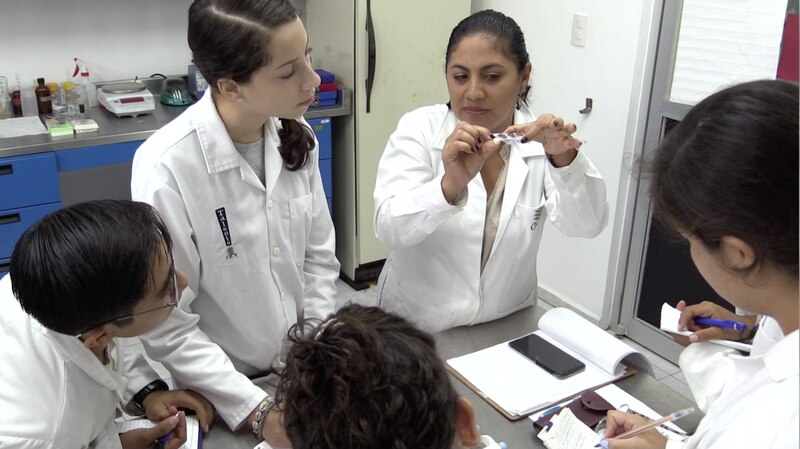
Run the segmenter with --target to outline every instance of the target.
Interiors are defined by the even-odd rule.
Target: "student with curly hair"
[[[438,355],[432,336],[420,330],[404,319],[376,308],[348,304],[312,330],[295,326],[290,334],[291,345],[276,393],[276,400],[282,412],[285,432],[294,449],[375,449],[446,449],[477,446],[480,441],[472,405],[466,398],[458,396]]]

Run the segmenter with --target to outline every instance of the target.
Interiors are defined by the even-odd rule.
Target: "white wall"
[[[567,2],[548,2],[541,0],[472,0],[472,10],[495,9],[513,17],[523,30],[533,66],[531,106],[535,113],[552,112],[578,124],[578,137],[585,142],[582,148],[592,160],[606,180],[610,211],[608,227],[597,237],[590,240],[565,237],[551,225],[545,229],[538,260],[540,295],[551,302],[564,302],[598,320],[611,308],[611,298],[605,298],[609,273],[609,259],[618,243],[614,237],[620,181],[627,182],[627,172],[622,168],[624,152],[630,153],[644,84],[642,67],[649,38],[653,0],[622,2],[607,0],[574,0]],[[587,43],[584,48],[574,46],[570,43],[572,20],[574,13],[589,15]],[[593,99],[594,109],[588,116],[579,114],[587,96]]]
[[[23,83],[30,84],[38,77],[60,83],[71,78],[74,68],[73,57],[79,57],[88,63],[92,81],[130,79],[136,76],[145,77],[157,72],[167,75],[186,73],[191,58],[186,37],[188,8],[191,0],[57,0],[0,0],[0,76],[7,76],[10,85],[14,84],[15,74],[19,73]]]

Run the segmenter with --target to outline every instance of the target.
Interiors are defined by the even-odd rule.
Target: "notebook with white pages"
[[[579,395],[583,391],[596,388],[634,374],[638,369],[652,374],[652,369],[646,358],[636,350],[571,310],[566,308],[555,308],[548,311],[541,317],[536,334],[586,364],[585,370],[564,379],[558,379],[512,348],[505,342],[463,356],[447,359],[447,367],[451,372],[510,420],[517,420],[537,411]]]
[[[689,337],[693,332],[686,330],[678,330],[678,324],[681,312],[667,303],[663,303],[662,306],[660,320],[660,329],[670,333]],[[708,342],[750,353],[752,349],[752,344],[745,343],[737,341],[713,339]]]

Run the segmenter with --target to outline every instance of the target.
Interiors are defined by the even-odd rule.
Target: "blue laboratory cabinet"
[[[0,158],[0,278],[8,271],[10,259],[15,244],[24,231],[42,217],[64,206],[92,199],[125,198],[130,199],[130,165],[136,150],[143,141],[136,140],[127,142]],[[331,121],[329,117],[307,119],[319,141],[319,166],[329,210],[332,214],[333,199],[332,178],[332,148]]]
[[[331,121],[330,117],[320,117],[322,118],[307,119],[313,130],[317,138],[319,145],[319,168],[322,179],[323,186],[328,204],[329,214],[333,212],[333,190],[332,157],[332,144]]]

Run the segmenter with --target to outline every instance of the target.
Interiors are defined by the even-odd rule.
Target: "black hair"
[[[273,30],[295,20],[300,16],[289,0],[197,0],[190,6],[188,16],[188,41],[194,63],[213,90],[217,90],[217,80],[227,78],[240,83],[247,83],[255,71],[270,63],[270,57],[266,50]],[[278,132],[281,143],[279,150],[288,170],[295,171],[303,168],[309,160],[308,153],[314,149],[314,138],[311,130],[296,120],[280,118],[282,129]]]
[[[339,448],[360,449],[410,449],[414,448],[451,449],[456,437],[456,406],[457,396],[442,362],[438,356],[433,338],[401,318],[375,307],[348,304],[311,331],[301,324],[293,326],[289,334],[290,346],[276,392],[276,399],[284,414],[284,428],[295,449],[330,449]]]
[[[456,46],[465,38],[477,34],[483,35],[494,39],[500,52],[515,62],[518,73],[522,72],[530,61],[526,47],[524,35],[518,24],[512,18],[491,9],[486,9],[474,13],[459,22],[452,31],[447,45],[445,61],[445,71],[448,65],[450,57]],[[527,97],[531,85],[529,84],[520,96],[527,106]]]
[[[746,241],[756,252],[755,264],[740,271],[748,272],[767,259],[797,277],[798,271],[798,134],[798,86],[791,82],[766,80],[743,83],[723,90],[708,97],[692,108],[682,121],[670,132],[656,150],[647,170],[652,171],[651,193],[655,215],[672,228],[682,233],[695,236],[709,249],[718,249],[723,236],[730,235]]]
[[[9,274],[11,278],[13,292],[24,310],[44,326],[59,333],[75,335],[99,324],[130,313],[156,284],[153,262],[161,258],[168,260],[172,245],[168,230],[155,210],[149,204],[120,200],[101,200],[77,204],[49,214],[27,229],[17,242],[11,257]]]

